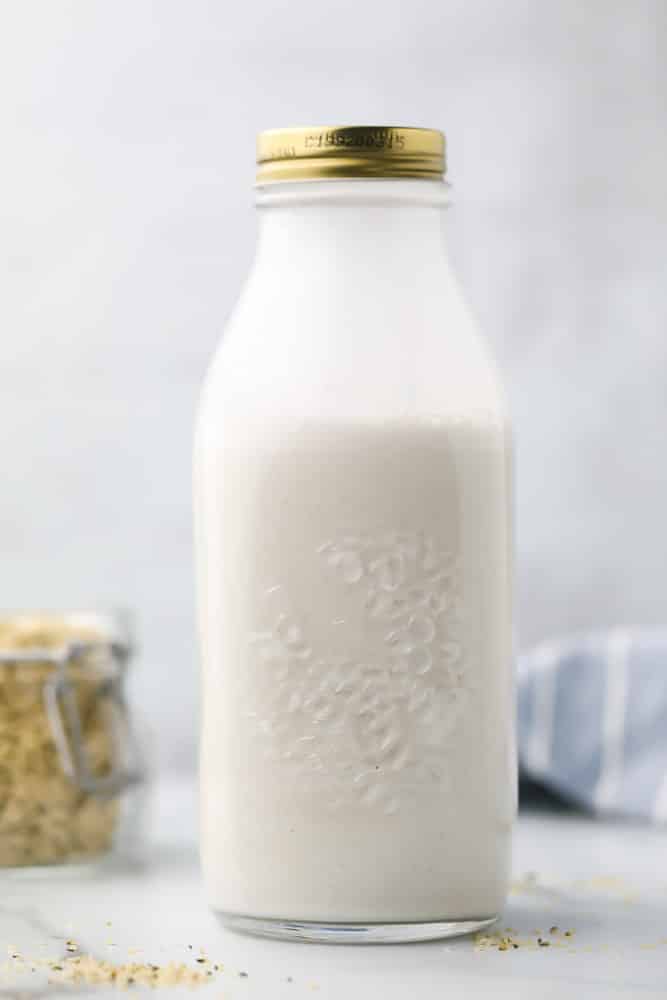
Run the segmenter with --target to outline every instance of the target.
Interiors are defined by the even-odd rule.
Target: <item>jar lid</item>
[[[0,612],[0,667],[4,663],[16,665],[22,661],[29,664],[37,662],[58,664],[66,660],[71,651],[108,647],[126,662],[132,652],[129,614],[125,612],[66,611]]]
[[[444,133],[436,130],[393,126],[322,126],[320,127],[275,129],[262,132],[257,136],[257,183],[335,178],[388,178],[397,177],[442,180],[446,170]]]

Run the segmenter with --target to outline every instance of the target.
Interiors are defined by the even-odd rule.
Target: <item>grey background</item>
[[[665,246],[667,154],[665,0],[494,3],[489,0],[390,0],[237,4],[133,0],[1,0],[0,13],[0,604],[6,607],[46,605],[125,605],[138,613],[142,643],[133,694],[153,725],[163,766],[191,767],[196,743],[197,660],[193,624],[190,492],[191,425],[198,386],[251,257],[254,238],[252,195],[254,133],[261,128],[290,124],[363,122],[431,125],[447,131],[455,199],[449,225],[455,267],[505,374],[517,430],[518,602],[520,645],[560,631],[612,624],[665,622],[667,558],[667,367]]]

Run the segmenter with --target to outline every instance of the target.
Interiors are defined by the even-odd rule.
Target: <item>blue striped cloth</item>
[[[543,643],[518,659],[518,737],[521,777],[537,783],[576,804],[602,815],[622,815],[667,824],[667,628],[620,629]]]

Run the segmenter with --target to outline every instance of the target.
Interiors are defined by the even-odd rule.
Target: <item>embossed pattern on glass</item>
[[[262,674],[262,683],[248,684],[246,715],[254,719],[268,758],[291,769],[304,789],[327,786],[330,808],[355,803],[391,816],[424,787],[446,780],[443,766],[447,742],[460,719],[470,695],[470,682],[462,639],[463,612],[460,566],[456,554],[439,546],[436,540],[417,531],[325,541],[313,555],[335,584],[352,590],[358,599],[363,622],[378,638],[373,660],[335,654],[316,645],[293,613],[279,612],[271,629],[252,635],[252,669]]]

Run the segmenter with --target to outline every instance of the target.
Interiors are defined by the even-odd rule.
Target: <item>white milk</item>
[[[510,642],[509,450],[507,422],[494,374],[447,269],[440,227],[443,186],[427,181],[365,180],[276,185],[258,195],[264,214],[256,266],[207,380],[198,421],[195,494],[203,679],[203,724],[201,744],[202,858],[210,903],[232,924],[272,934],[341,939],[360,930],[369,940],[435,936],[481,926],[501,909],[507,888],[511,827],[516,804]]]

